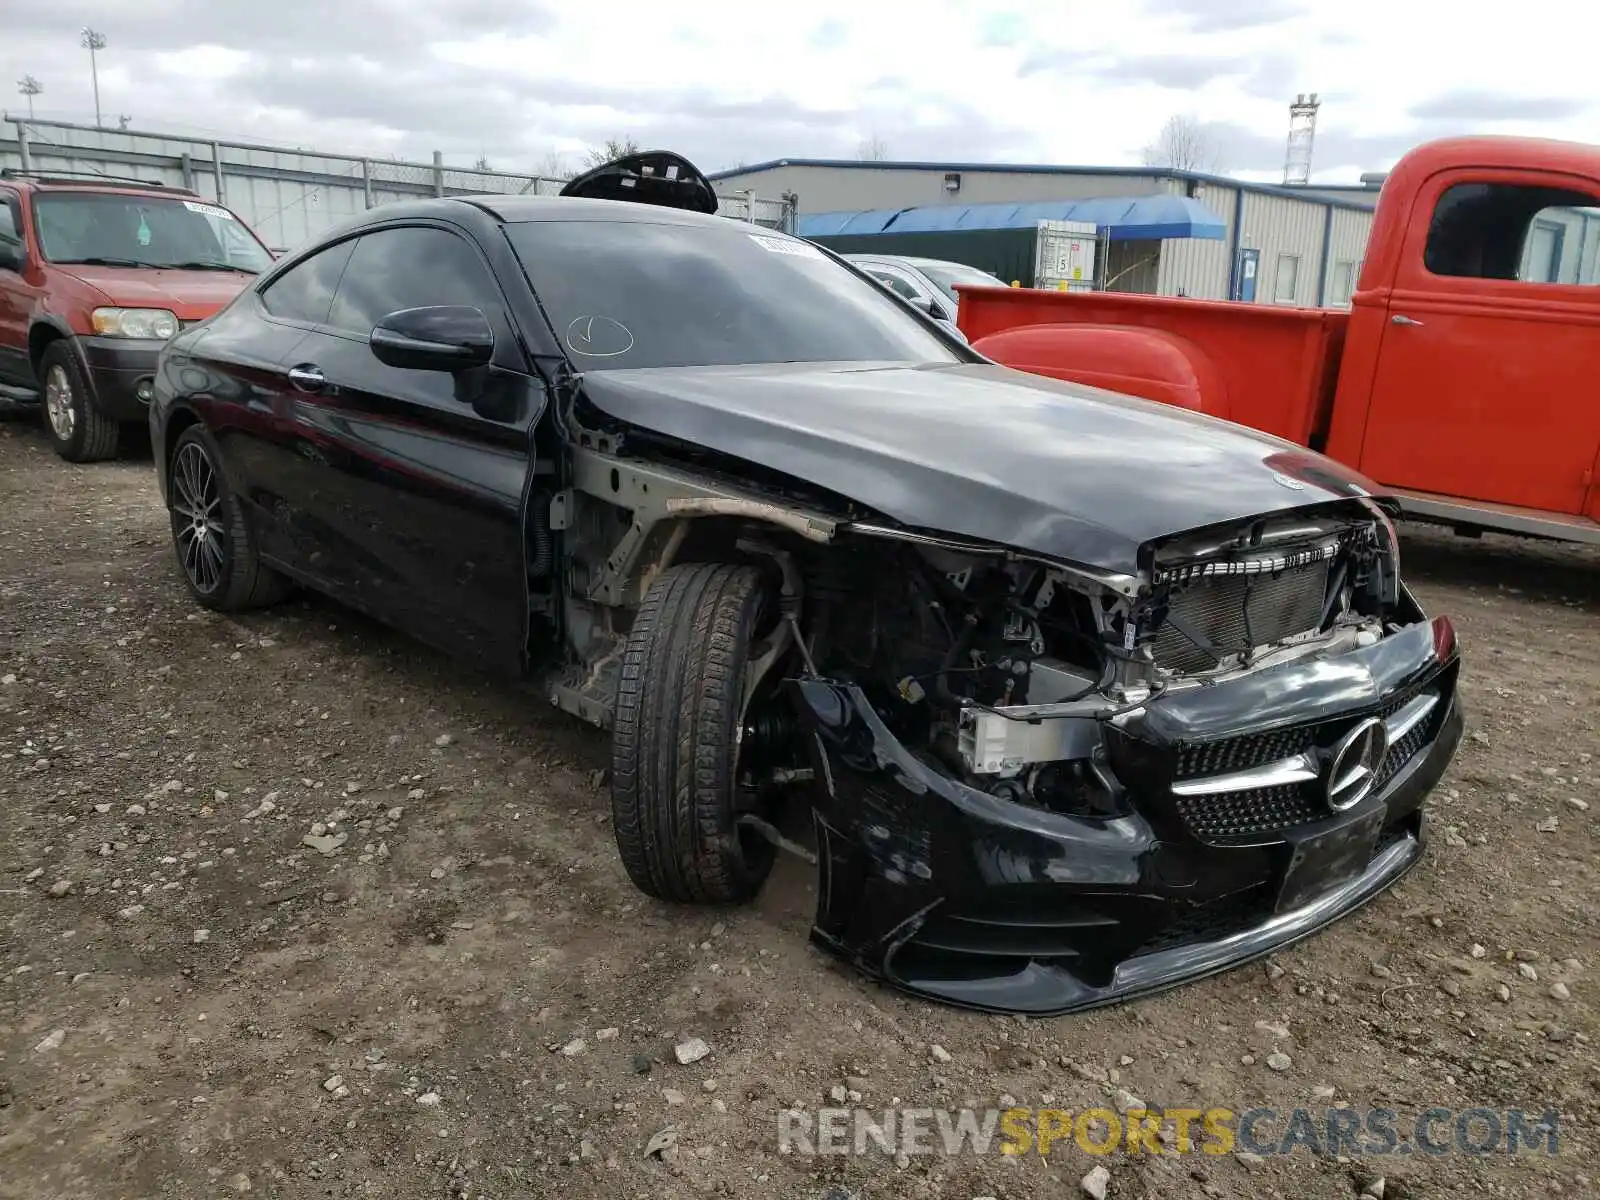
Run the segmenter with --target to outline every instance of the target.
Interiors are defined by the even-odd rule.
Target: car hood
[[[250,283],[254,277],[248,273],[103,266],[72,264],[56,267],[61,271],[95,288],[105,296],[109,306],[168,309],[182,321],[199,320],[212,315]]]
[[[914,528],[981,540],[1123,574],[1136,573],[1140,547],[1151,540],[1262,515],[1382,493],[1377,485],[1298,445],[1193,412],[990,364],[809,364],[592,371],[583,378],[583,393],[601,411],[630,424],[758,464],[856,502]]]

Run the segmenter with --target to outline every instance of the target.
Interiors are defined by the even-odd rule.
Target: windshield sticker
[[[184,207],[190,211],[225,220],[234,220],[233,214],[222,208],[192,201],[184,201]]]
[[[633,348],[635,341],[630,330],[618,321],[604,316],[580,316],[572,321],[566,332],[566,345],[574,354],[591,358],[605,358],[621,356]]]
[[[825,258],[821,251],[809,244],[801,241],[751,234],[749,239],[770,252],[792,256],[819,259]]]

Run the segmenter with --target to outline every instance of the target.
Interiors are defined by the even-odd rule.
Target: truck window
[[[14,213],[11,206],[9,194],[0,193],[0,243],[13,246],[20,247],[22,243],[21,233]]]
[[[1600,232],[1600,196],[1567,189],[1518,184],[1464,183],[1450,186],[1439,199],[1433,214],[1424,251],[1424,267],[1435,275],[1537,283],[1595,284],[1600,281],[1600,266],[1592,249]]]

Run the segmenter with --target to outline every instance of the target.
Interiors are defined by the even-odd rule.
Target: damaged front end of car
[[[1394,526],[1374,501],[1354,498],[1146,544],[1137,575],[1123,575],[882,523],[844,523],[832,543],[795,552],[807,587],[805,665],[787,680],[811,763],[820,882],[814,940],[892,985],[923,996],[985,1010],[1049,1015],[1122,1000],[1225,969],[1310,934],[1384,890],[1418,860],[1426,833],[1422,803],[1456,750],[1462,719],[1455,691],[1460,657],[1448,618],[1427,618],[1400,582]]]

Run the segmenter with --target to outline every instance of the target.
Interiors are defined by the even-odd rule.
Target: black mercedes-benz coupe
[[[178,561],[194,599],[217,610],[264,604],[303,584],[493,670],[533,682],[553,704],[610,731],[613,823],[623,864],[638,888],[667,902],[732,904],[754,896],[800,814],[813,826],[820,883],[813,938],[882,979],[924,996],[991,1010],[1052,1014],[1126,998],[1229,967],[1313,932],[1377,894],[1417,862],[1425,836],[1424,802],[1460,741],[1459,652],[1449,619],[1425,616],[1399,578],[1399,543],[1380,489],[1323,457],[1223,421],[999,367],[838,256],[784,234],[718,216],[711,185],[681,157],[654,151],[596,169],[555,197],[468,196],[388,205],[362,215],[276,263],[218,315],[174,337],[162,355],[150,423]]]

